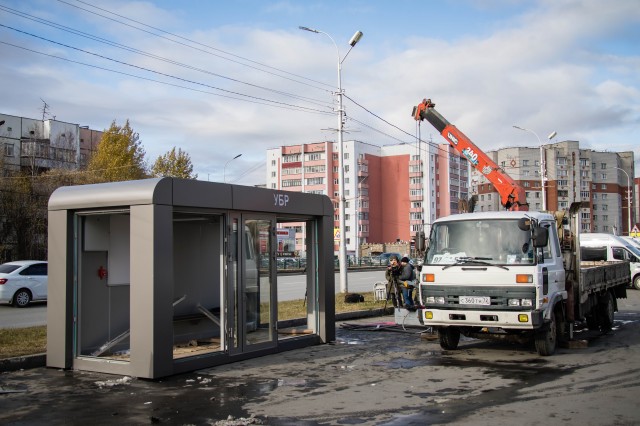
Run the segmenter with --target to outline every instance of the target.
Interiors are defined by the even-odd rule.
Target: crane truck
[[[589,328],[608,332],[612,327],[618,298],[626,298],[626,288],[630,279],[628,262],[582,262],[580,258],[580,209],[587,206],[580,202],[572,203],[568,211],[554,213],[529,211],[522,189],[515,181],[505,174],[475,145],[463,134],[436,112],[431,102],[426,100],[412,111],[416,120],[426,119],[440,131],[450,144],[461,152],[492,182],[500,194],[505,211],[457,214],[437,219],[432,225],[419,277],[418,294],[420,305],[416,315],[408,321],[409,313],[396,308],[396,322],[432,327],[437,331],[441,348],[448,350],[457,350],[461,335],[468,337],[526,342],[534,341],[537,352],[544,356],[554,354],[559,343],[573,339],[574,322],[584,320]]]

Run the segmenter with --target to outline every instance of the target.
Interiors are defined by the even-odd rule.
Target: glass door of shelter
[[[277,341],[276,318],[276,301],[275,228],[275,218],[267,216],[241,215],[239,227],[234,219],[231,250],[236,252],[230,256],[237,262],[232,262],[233,267],[238,267],[237,283],[229,279],[229,312],[232,318],[228,332],[230,339],[229,351],[236,354],[275,346]]]

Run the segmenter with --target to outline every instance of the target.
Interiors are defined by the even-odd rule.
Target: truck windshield
[[[429,247],[426,253],[424,263],[448,265],[459,263],[479,263],[501,265],[532,265],[535,261],[534,253],[529,231],[519,229],[517,219],[496,219],[494,220],[477,220],[442,222],[435,224],[432,229],[429,242]]]

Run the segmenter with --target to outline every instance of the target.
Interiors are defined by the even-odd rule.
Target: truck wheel
[[[640,275],[639,275],[635,277],[633,281],[633,286],[636,290],[640,290]]]
[[[593,331],[598,330],[599,330],[599,321],[597,316],[595,313],[586,316],[586,321],[588,329]]]
[[[554,354],[557,346],[558,328],[556,320],[556,310],[554,309],[551,314],[551,320],[546,330],[535,335],[535,346],[537,351],[539,355],[544,356],[549,356]]]
[[[614,312],[615,308],[613,296],[612,296],[611,292],[607,292],[601,299],[598,307],[599,311],[599,321],[600,329],[603,333],[607,333],[611,331],[613,325],[614,319]]]
[[[460,332],[457,328],[453,327],[442,327],[438,329],[439,340],[441,348],[447,350],[453,350],[457,349],[460,337]]]

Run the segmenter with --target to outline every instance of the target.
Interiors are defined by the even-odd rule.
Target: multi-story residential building
[[[344,142],[344,160],[345,234],[348,254],[355,254],[361,244],[411,240],[420,231],[429,232],[429,225],[436,217],[458,212],[460,199],[467,200],[469,171],[467,159],[460,156],[446,144],[438,145],[431,143],[390,145],[382,147],[354,140]],[[325,194],[333,200],[335,229],[339,228],[339,158],[337,142],[320,142],[279,147],[267,150],[267,188]],[[299,231],[296,236],[296,247],[301,247],[304,236]],[[338,250],[338,240],[334,249]]]
[[[633,152],[606,152],[580,148],[578,141],[563,141],[543,146],[543,168],[540,163],[540,148],[519,147],[501,149],[487,153],[500,168],[525,188],[530,210],[539,210],[543,208],[541,186],[542,181],[541,170],[544,170],[544,186],[546,198],[546,209],[551,211],[568,209],[572,202],[581,201],[588,203],[588,207],[582,209],[581,214],[583,231],[628,234],[629,212],[629,193],[633,197],[626,173],[631,177],[635,176]],[[480,172],[475,169],[472,173],[471,185],[473,193],[479,195],[475,211],[488,211],[501,209],[499,197],[493,187]],[[632,198],[631,205],[637,205]]]
[[[18,182],[25,182],[18,175],[36,176],[50,169],[76,170],[85,166],[88,158],[96,147],[102,136],[102,132],[92,130],[87,127],[82,128],[77,124],[63,122],[55,120],[41,120],[0,114],[0,148],[2,152],[0,159],[0,234],[0,262],[15,260],[15,256],[27,256],[31,258],[43,258],[46,252],[46,235],[42,234],[42,224],[46,222],[46,205],[48,194],[36,191],[30,192],[19,188]],[[22,214],[21,210],[13,209],[11,214],[9,207],[28,205],[33,214],[25,217],[23,221],[18,220]],[[24,236],[30,232],[28,239]]]
[[[104,132],[92,130],[85,126],[81,127],[77,124],[63,122],[55,120],[41,120],[0,114],[0,145],[3,151],[3,174],[13,174],[21,171],[33,174],[39,174],[52,168],[72,170],[80,168],[86,165],[87,157],[96,147]]]

